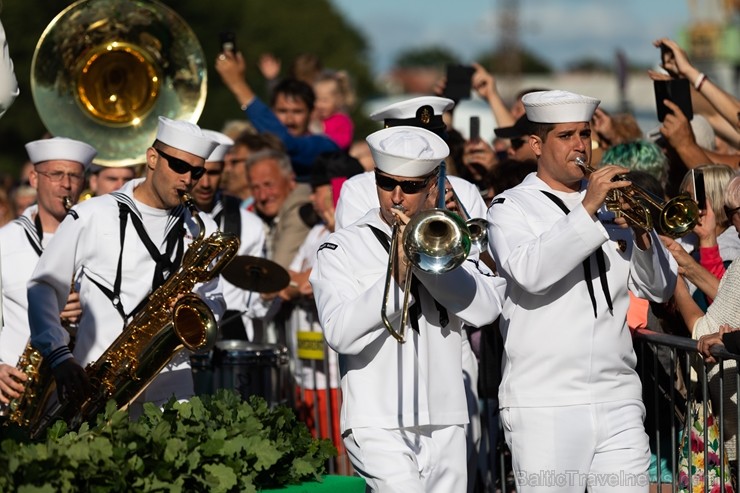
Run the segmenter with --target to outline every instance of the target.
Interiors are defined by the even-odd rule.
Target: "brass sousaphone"
[[[206,99],[207,77],[203,51],[194,33],[181,17],[168,7],[152,0],[81,0],[69,6],[55,17],[45,30],[38,43],[32,60],[31,83],[34,102],[41,119],[51,134],[81,140],[92,145],[99,151],[95,162],[105,166],[127,166],[144,162],[145,151],[155,139],[159,115],[195,123],[200,116]]]

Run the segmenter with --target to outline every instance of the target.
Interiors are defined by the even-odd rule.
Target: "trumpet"
[[[400,343],[405,343],[405,329],[408,319],[409,297],[413,267],[428,273],[442,274],[460,266],[468,256],[471,246],[471,235],[466,224],[458,214],[445,209],[445,166],[442,162],[438,178],[438,207],[417,213],[407,224],[402,235],[402,246],[409,263],[405,276],[401,323],[397,330],[393,327],[387,315],[387,311],[394,266],[398,261],[397,253],[400,222],[397,218],[392,225],[391,240],[381,315],[384,325],[390,334]]]
[[[626,187],[611,190],[608,194],[605,202],[607,210],[614,212],[619,216],[624,217],[631,226],[635,226],[647,231],[656,229],[658,233],[673,238],[678,238],[690,232],[699,221],[699,205],[687,195],[683,194],[665,201],[646,190],[635,185],[630,185]],[[586,164],[582,157],[576,157],[575,163],[589,173],[596,171],[596,169]],[[614,178],[615,181],[629,178],[622,175]],[[623,207],[624,203],[628,207]]]

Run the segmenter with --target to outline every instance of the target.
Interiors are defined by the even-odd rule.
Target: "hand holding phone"
[[[469,126],[469,140],[472,141],[480,139],[480,116],[471,116]]]
[[[448,64],[446,67],[446,84],[442,95],[456,102],[462,99],[469,99],[471,94],[472,84],[472,76],[475,71],[475,67],[457,64]]]
[[[653,80],[658,121],[663,122],[667,114],[671,113],[671,110],[662,102],[666,99],[671,101],[679,107],[689,121],[693,118],[693,109],[691,100],[690,85],[688,79],[672,79],[668,80]]]
[[[236,45],[236,36],[235,32],[231,31],[225,31],[220,33],[220,40],[221,48],[223,52],[230,52],[235,54],[237,52]]]

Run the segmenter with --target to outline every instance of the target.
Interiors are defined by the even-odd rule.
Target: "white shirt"
[[[554,406],[594,403],[625,399],[641,399],[641,383],[634,370],[636,359],[626,321],[629,302],[628,287],[637,296],[660,302],[668,300],[673,293],[677,276],[677,265],[655,234],[651,234],[652,247],[643,252],[634,245],[631,231],[609,223],[614,214],[600,210],[598,220],[587,213],[581,204],[585,191],[570,193],[554,191],[532,173],[518,186],[495,197],[488,213],[490,246],[499,272],[507,281],[507,290],[500,326],[504,340],[503,374],[499,394],[501,407]],[[595,259],[591,257],[591,274],[598,316],[594,317],[594,310],[584,277],[582,262],[598,248],[604,248],[607,276],[614,312],[609,314]],[[540,190],[546,190],[560,198],[571,212],[567,215]]]
[[[335,212],[336,230],[341,229],[350,225],[362,217],[371,209],[379,207],[374,171],[369,171],[354,176],[343,183]],[[456,176],[447,176],[455,191],[471,218],[486,218],[486,206],[477,187],[468,181]]]
[[[37,205],[32,205],[24,211],[21,217],[0,228],[0,270],[2,274],[2,304],[4,311],[4,324],[0,333],[0,361],[15,366],[30,337],[28,317],[27,285],[40,257],[30,242],[39,240],[35,229],[34,218],[38,210]],[[54,235],[47,232],[36,246],[43,249]],[[68,292],[71,287],[68,282]],[[31,241],[26,233],[32,237]]]
[[[263,221],[255,214],[240,207],[240,245],[237,254],[262,258],[265,241],[265,236],[263,228]],[[238,287],[222,278],[223,296],[226,303],[226,309],[244,312],[241,318],[250,341],[253,333],[251,317],[255,315],[249,309],[259,302],[259,293],[254,293]],[[212,220],[223,208],[223,202],[219,201],[211,212],[206,213]],[[224,220],[223,214],[218,228],[223,230]]]
[[[400,344],[388,333],[381,319],[388,253],[371,231],[371,224],[390,236],[391,229],[381,218],[377,207],[349,227],[334,232],[320,248],[310,279],[326,341],[339,355],[342,394],[341,431],[357,427],[395,428],[424,425],[452,425],[468,423],[468,412],[462,376],[462,323],[479,326],[492,322],[499,314],[502,301],[504,280],[491,275],[485,266],[474,259],[445,274],[416,273],[420,283],[421,316],[418,320],[419,335],[407,326],[405,344]],[[403,293],[393,280],[387,313],[394,326],[399,326]],[[447,309],[449,323],[441,328],[438,309],[431,296]]]
[[[121,251],[119,207],[114,195],[109,194],[89,199],[75,206],[60,225],[53,239],[40,259],[28,286],[29,316],[33,344],[45,357],[66,345],[65,332],[60,323],[59,313],[67,298],[73,273],[81,271],[79,289],[82,311],[73,355],[82,366],[94,361],[112,344],[124,327],[124,322],[112,303],[91,279],[112,290]],[[130,313],[151,291],[155,263],[139,237],[129,216],[126,227],[122,258],[122,279],[120,296],[125,312]],[[179,398],[186,398],[193,393],[192,377],[189,370],[189,356],[186,351],[180,351],[148,388],[142,399],[157,402],[168,398],[173,393]],[[155,209],[136,202],[149,237],[163,252],[164,226],[175,221],[168,210]],[[201,296],[219,321],[225,308],[219,276],[205,283],[196,285],[193,291]],[[186,211],[184,244],[186,250],[198,232],[196,223]],[[144,179],[135,179],[126,184],[118,191],[133,199],[133,191]],[[199,214],[206,227],[206,237],[217,230],[215,223],[204,214]],[[174,382],[163,375],[168,371],[178,372],[181,377]],[[158,387],[157,380],[169,380],[166,388]]]

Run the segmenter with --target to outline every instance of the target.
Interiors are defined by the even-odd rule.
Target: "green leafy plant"
[[[271,410],[263,398],[253,396],[246,402],[232,390],[219,390],[215,395],[195,397],[183,404],[171,399],[162,409],[150,404],[145,405],[143,415],[135,421],[130,420],[126,411],[117,411],[112,401],[93,426],[84,423],[78,431],[69,431],[63,422],[57,422],[49,430],[45,442],[35,443],[9,438],[0,441],[0,491],[15,491],[22,493],[139,491],[148,492],[250,492],[321,479],[326,461],[338,453],[330,441],[313,439],[306,427],[297,421],[292,410],[281,405]]]

